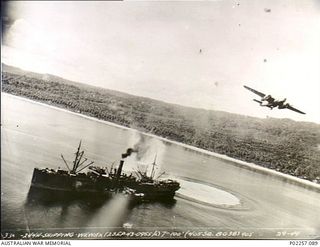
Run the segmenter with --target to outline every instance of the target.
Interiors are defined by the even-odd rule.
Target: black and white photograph
[[[320,226],[320,0],[223,0],[201,1],[1,1],[2,42],[1,47],[1,240],[53,240],[45,245],[66,245],[73,240],[216,240],[294,240],[289,245],[299,245],[298,240],[307,240],[307,245],[320,246]]]

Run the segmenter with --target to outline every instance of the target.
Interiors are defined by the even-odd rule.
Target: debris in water
[[[132,228],[133,224],[126,222],[128,223],[124,223],[123,226],[125,228],[129,228],[127,229]]]

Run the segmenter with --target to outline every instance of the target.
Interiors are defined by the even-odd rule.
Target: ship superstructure
[[[163,180],[159,178],[165,173],[155,176],[156,156],[152,165],[152,169],[149,175],[147,169],[144,171],[138,169],[129,174],[123,172],[123,167],[125,163],[125,158],[136,150],[129,148],[125,154],[122,154],[122,158],[118,166],[113,168],[95,166],[93,161],[89,162],[84,156],[84,151],[81,151],[81,140],[75,154],[75,158],[70,166],[62,154],[61,157],[67,169],[57,169],[43,168],[45,169],[34,168],[31,187],[50,191],[54,193],[58,193],[73,196],[81,196],[86,198],[99,197],[109,197],[116,193],[122,193],[131,195],[142,200],[172,199],[176,191],[181,187],[177,181],[169,179]],[[83,171],[87,168],[87,172]]]

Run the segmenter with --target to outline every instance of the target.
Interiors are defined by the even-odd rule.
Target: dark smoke
[[[128,148],[126,152],[127,153],[123,153],[122,156],[123,159],[129,156],[134,152],[136,152],[138,151],[132,148]]]
[[[150,143],[147,143],[147,141],[145,137],[143,135],[139,134],[139,137],[135,144],[134,143],[133,148],[128,148],[126,152],[122,154],[122,158],[125,158],[129,156],[134,152],[137,153],[137,159],[139,160],[145,156],[150,147]]]

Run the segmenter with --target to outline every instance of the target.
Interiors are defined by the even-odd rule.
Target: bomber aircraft
[[[285,103],[286,99],[281,100],[277,100],[270,95],[267,95],[249,87],[244,85],[244,88],[260,96],[261,98],[260,100],[254,99],[253,100],[258,103],[261,105],[259,106],[267,107],[271,109],[278,107],[278,109],[288,109],[296,112],[301,114],[305,114],[305,113],[293,107],[288,103]]]

